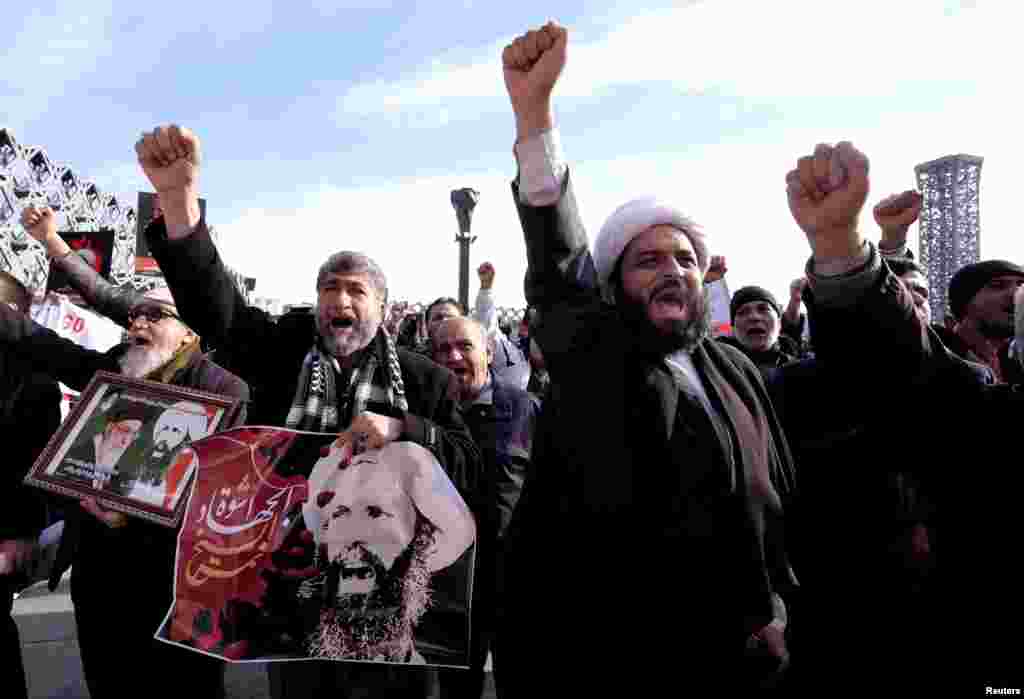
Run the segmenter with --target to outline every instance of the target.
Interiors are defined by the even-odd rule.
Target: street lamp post
[[[455,209],[458,222],[458,232],[455,240],[459,244],[460,252],[459,283],[459,301],[464,309],[468,309],[469,281],[469,250],[471,243],[475,242],[476,237],[470,235],[472,214],[479,198],[479,192],[470,188],[464,188],[451,191],[451,203]]]

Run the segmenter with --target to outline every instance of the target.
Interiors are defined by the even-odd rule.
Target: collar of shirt
[[[666,364],[680,389],[697,395],[704,407],[709,413],[713,410],[700,376],[693,362],[691,354],[685,350],[680,350],[665,357]]]

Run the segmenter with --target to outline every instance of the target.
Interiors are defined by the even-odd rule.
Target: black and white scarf
[[[325,351],[319,338],[304,359],[292,405],[287,417],[286,426],[293,429],[323,432],[337,432],[342,415],[347,420],[365,411],[368,403],[383,403],[398,411],[405,411],[408,407],[395,343],[382,325],[376,336],[363,352],[360,363],[352,369],[348,385],[341,396],[340,404],[335,371],[341,374],[337,359]]]

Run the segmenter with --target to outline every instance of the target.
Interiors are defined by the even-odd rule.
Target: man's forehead
[[[631,250],[635,256],[644,252],[657,251],[668,249],[676,251],[682,250],[693,251],[693,246],[688,236],[680,229],[667,224],[660,224],[649,228],[636,236],[627,247],[628,254]]]
[[[345,273],[329,272],[323,275],[321,286],[331,283],[350,284],[358,284],[370,286],[370,278],[368,273],[364,272],[353,272]]]
[[[475,331],[473,324],[466,319],[461,317],[453,317],[445,320],[437,329],[436,335],[439,342],[444,341],[452,342],[463,340],[479,341],[481,333]]]
[[[768,302],[762,299],[755,299],[745,302],[737,307],[736,312],[738,314],[745,310],[752,310],[757,309],[775,311],[774,307]]]

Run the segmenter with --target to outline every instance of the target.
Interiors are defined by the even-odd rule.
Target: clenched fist
[[[48,238],[57,235],[57,222],[55,213],[47,206],[37,207],[33,205],[22,210],[20,220],[25,230],[32,238],[45,245]]]
[[[879,202],[873,209],[874,219],[883,232],[882,241],[893,246],[901,244],[905,241],[909,228],[918,218],[922,209],[923,199],[921,194],[913,190],[908,190],[898,194],[890,195]]]
[[[200,211],[198,199],[198,181],[201,162],[201,151],[199,138],[190,130],[173,124],[166,126],[158,126],[151,132],[144,133],[135,146],[139,162],[144,172],[158,194],[168,229],[169,238],[178,238],[190,232],[200,219]]]
[[[492,288],[495,275],[495,268],[490,262],[484,262],[477,270],[480,283],[482,289],[490,289]]]
[[[173,125],[158,126],[151,132],[144,133],[135,146],[139,162],[156,191],[160,194],[180,192],[196,189],[201,161],[199,138],[189,129]]]
[[[46,206],[38,207],[30,206],[23,209],[21,216],[21,223],[30,236],[42,244],[49,258],[57,258],[68,254],[71,250],[67,244],[59,235],[56,215],[50,207]]]
[[[791,303],[799,304],[802,300],[803,292],[807,285],[807,281],[806,277],[801,277],[790,282],[790,299]]]
[[[813,154],[799,159],[796,168],[786,175],[789,206],[794,219],[807,236],[816,260],[836,260],[856,257],[860,253],[863,241],[857,229],[858,219],[869,192],[869,159],[849,142],[841,142],[834,146],[820,143]]]
[[[550,101],[552,91],[565,65],[567,52],[568,31],[554,22],[550,22],[538,30],[531,30],[516,39],[503,50],[502,59],[505,84],[516,116],[517,130],[517,140],[521,141],[540,131],[551,128],[553,122]]]
[[[727,265],[727,261],[725,256],[716,255],[711,257],[708,269],[704,277],[704,283],[709,284],[722,279],[726,274],[728,270]]]

